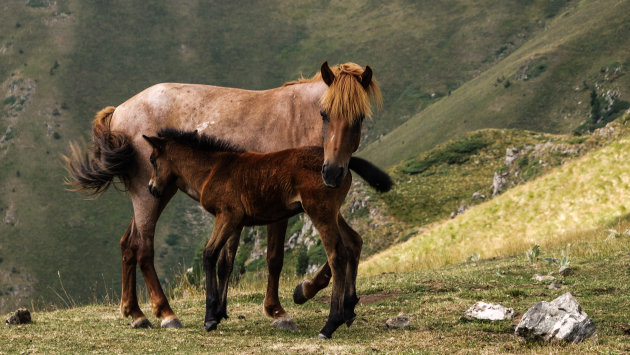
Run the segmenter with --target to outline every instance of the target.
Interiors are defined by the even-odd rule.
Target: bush
[[[461,139],[454,142],[441,149],[435,150],[423,159],[421,160],[415,160],[408,162],[406,167],[402,168],[402,171],[407,174],[413,175],[423,173],[432,166],[445,163],[451,165],[458,164],[462,164],[469,160],[470,156],[476,153],[481,149],[486,147],[491,144],[479,134],[476,134],[470,137]]]
[[[173,246],[177,244],[180,238],[180,236],[176,234],[172,233],[171,233],[166,237],[165,241],[169,246]]]

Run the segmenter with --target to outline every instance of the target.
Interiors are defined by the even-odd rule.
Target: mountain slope
[[[590,96],[593,89],[600,98],[612,95],[615,101],[626,107],[630,96],[630,77],[625,75],[630,63],[630,19],[625,15],[630,9],[630,3],[613,1],[575,1],[570,4],[563,13],[547,22],[544,30],[539,32],[495,65],[437,102],[423,110],[378,141],[365,148],[360,154],[384,166],[390,166],[401,160],[412,157],[440,143],[469,131],[484,128],[516,128],[557,133],[568,133],[590,118]]]
[[[607,146],[561,166],[552,172],[526,184],[518,186],[501,195],[470,209],[460,216],[437,225],[427,231],[371,257],[359,265],[362,274],[373,274],[384,272],[412,270],[462,262],[471,255],[477,254],[484,258],[523,252],[537,243],[544,248],[557,247],[573,242],[574,232],[610,225],[629,216],[627,202],[630,196],[630,139],[627,135]],[[601,235],[592,235],[591,238],[601,238]]]

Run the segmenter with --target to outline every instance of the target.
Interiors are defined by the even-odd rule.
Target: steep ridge
[[[544,248],[559,247],[574,242],[575,232],[605,226],[628,216],[627,202],[630,197],[630,139],[626,133],[623,137],[602,148],[569,162],[534,180],[514,188],[490,200],[471,208],[456,218],[436,224],[422,233],[369,258],[360,265],[361,274],[368,274],[429,268],[461,262],[471,255],[478,255],[483,258],[508,255],[522,252],[537,244]]]

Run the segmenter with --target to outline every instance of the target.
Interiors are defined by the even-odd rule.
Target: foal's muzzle
[[[322,172],[321,172],[324,183],[327,187],[335,188],[339,186],[345,177],[347,170],[344,166],[339,165],[335,164],[324,163],[322,167]]]
[[[161,194],[156,187],[149,183],[148,188],[149,191],[154,197],[159,199],[161,196]]]

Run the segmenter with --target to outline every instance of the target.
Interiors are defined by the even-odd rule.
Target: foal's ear
[[[373,75],[372,69],[368,66],[367,65],[362,75],[361,76],[361,84],[363,87],[363,88],[367,90],[369,86],[372,79],[372,75]]]
[[[321,72],[322,78],[327,85],[330,86],[333,82],[335,78],[334,74],[330,68],[327,61],[326,61],[322,64],[321,68]]]
[[[159,150],[157,151],[163,151],[165,141],[163,138],[155,137],[149,137],[145,135],[142,135],[143,138],[148,141],[151,146],[157,149]]]

